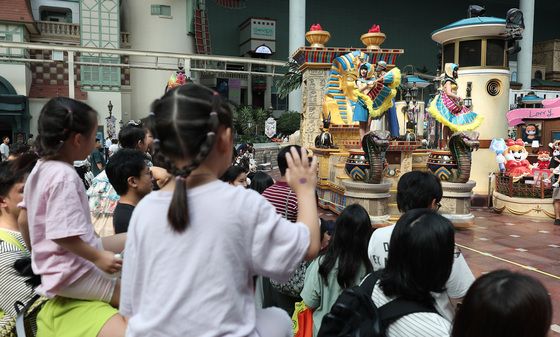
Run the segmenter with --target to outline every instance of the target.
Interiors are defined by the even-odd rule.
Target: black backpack
[[[341,294],[336,301],[327,315],[323,319],[318,333],[318,337],[385,337],[385,332],[389,325],[398,319],[409,314],[420,312],[430,312],[437,313],[434,307],[419,303],[398,298],[378,308],[375,305],[371,298],[375,285],[379,278],[381,273],[379,271],[372,274],[367,275],[361,285],[346,289]]]

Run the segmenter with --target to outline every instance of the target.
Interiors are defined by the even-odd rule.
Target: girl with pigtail
[[[161,335],[166,336],[292,336],[291,322],[287,314],[278,308],[256,309],[254,301],[253,276],[260,275],[286,281],[303,259],[313,259],[319,251],[320,239],[315,200],[316,161],[301,160],[302,154],[294,149],[287,157],[288,164],[287,181],[298,197],[298,222],[294,224],[277,215],[274,207],[255,191],[237,188],[217,179],[230,167],[233,147],[231,110],[218,94],[207,88],[196,84],[187,84],[169,91],[152,105],[152,120],[155,145],[174,165],[175,181],[148,195],[138,204],[130,222],[122,277],[121,314],[129,319],[127,336]],[[246,211],[247,204],[251,206],[251,212]]]
[[[40,159],[28,177],[25,185],[23,203],[19,206],[25,210],[27,228],[21,232],[28,233],[31,253],[33,272],[41,277],[41,283],[36,289],[37,293],[52,298],[41,311],[38,317],[38,336],[63,336],[71,331],[82,336],[123,336],[126,328],[126,320],[116,312],[120,296],[120,283],[116,276],[110,275],[121,270],[122,261],[117,254],[123,251],[126,235],[118,235],[101,239],[95,233],[91,220],[87,198],[82,181],[72,165],[74,161],[85,159],[94,148],[96,142],[97,112],[86,104],[69,98],[57,97],[47,102],[41,111],[38,121],[39,134],[35,143]],[[75,318],[84,315],[90,316],[86,323]]]

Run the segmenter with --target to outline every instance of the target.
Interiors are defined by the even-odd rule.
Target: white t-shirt
[[[262,275],[281,281],[287,281],[306,254],[310,241],[308,228],[300,223],[292,223],[282,218],[270,203],[255,191],[233,186],[220,181],[216,181],[188,190],[188,200],[190,211],[190,226],[180,234],[173,231],[167,221],[167,212],[172,196],[172,192],[156,191],[143,198],[134,211],[130,223],[124,255],[120,309],[123,315],[130,318],[128,322],[127,336],[256,336],[256,310],[254,302],[253,275]]]
[[[7,144],[3,143],[1,143],[0,146],[0,153],[2,157],[2,161],[7,160],[10,151],[9,150],[9,146]]]
[[[119,145],[117,144],[111,144],[108,149],[110,154],[111,155],[115,153],[119,150]]]
[[[387,337],[445,337],[450,335],[451,326],[451,322],[447,320],[439,314],[431,312],[420,312],[418,313],[414,313],[401,317],[391,324],[386,331]],[[393,297],[387,297],[383,292],[378,284],[375,285],[372,295],[372,299],[374,303],[378,308],[394,299]],[[436,306],[436,310],[441,314],[443,313]]]
[[[454,310],[449,298],[455,299],[464,297],[475,278],[460,251],[456,247],[456,252],[451,274],[446,284],[447,291],[444,293],[432,293],[436,301],[436,308],[451,322],[454,316]],[[368,256],[373,266],[374,271],[379,270],[384,268],[388,257],[389,244],[395,225],[391,225],[383,228],[376,229],[373,233],[370,239],[368,249]]]

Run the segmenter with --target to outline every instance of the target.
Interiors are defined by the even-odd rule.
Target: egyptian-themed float
[[[376,24],[360,38],[365,48],[336,48],[324,46],[331,34],[317,24],[305,35],[311,46],[299,48],[293,55],[303,73],[301,143],[307,147],[311,147],[319,159],[318,190],[320,206],[338,213],[348,204],[359,203],[367,209],[375,226],[384,226],[396,220],[400,214],[396,205],[396,188],[400,176],[413,170],[430,171],[442,180],[444,194],[439,212],[450,219],[458,229],[474,224],[474,217],[470,211],[473,194],[488,195],[488,174],[496,169],[496,152],[490,148],[493,138],[506,138],[509,85],[509,71],[507,67],[507,40],[512,37],[504,19],[488,17],[475,17],[461,20],[433,32],[432,39],[441,45],[441,73],[430,77],[410,71],[402,72],[396,65],[397,58],[405,52],[401,49],[385,49],[380,46],[387,37]],[[424,88],[433,84],[434,95],[424,104]],[[466,42],[471,47],[468,54],[462,53]]]
[[[518,215],[525,215],[554,218],[554,211],[552,203],[552,194],[553,188],[558,186],[558,178],[560,174],[560,99],[544,99],[531,92],[518,100],[516,107],[507,113],[507,119],[511,138],[505,139],[497,138],[492,141],[491,148],[496,154],[497,170],[494,177],[494,189],[492,194],[493,208],[498,212],[506,212]]]

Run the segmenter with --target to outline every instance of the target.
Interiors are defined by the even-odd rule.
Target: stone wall
[[[278,153],[281,148],[281,144],[275,143],[258,143],[253,145],[255,150],[254,158],[258,166],[259,165],[269,163],[271,164],[270,168],[273,169],[278,167],[277,161],[277,157]]]
[[[322,105],[324,89],[326,85],[328,74],[328,70],[324,69],[306,69],[303,74],[302,93],[303,93],[302,102],[302,119],[300,128],[301,132],[301,145],[305,147],[313,147],[315,138],[321,132],[322,118]]]

